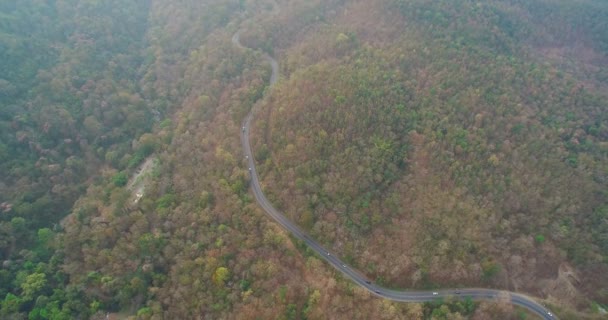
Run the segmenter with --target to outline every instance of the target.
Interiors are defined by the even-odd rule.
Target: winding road
[[[538,315],[543,319],[552,320],[557,318],[554,314],[530,297],[513,292],[479,288],[455,289],[447,289],[431,291],[400,291],[388,289],[375,284],[356,270],[349,266],[338,257],[332,254],[303,231],[274,207],[266,197],[262,191],[249,138],[250,128],[253,117],[253,109],[243,121],[241,130],[241,140],[251,179],[250,184],[256,200],[268,215],[296,238],[304,242],[322,258],[346,277],[358,285],[368,290],[371,294],[394,301],[419,303],[450,299],[471,299],[476,301],[485,300],[507,301],[515,305],[523,307]],[[272,70],[269,86],[273,86],[278,80],[279,69],[278,62],[268,54],[264,53],[262,58],[271,64]],[[240,44],[240,29],[232,37],[233,44],[239,48],[247,49]]]

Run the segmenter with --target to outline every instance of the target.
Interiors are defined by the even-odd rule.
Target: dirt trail
[[[133,192],[133,198],[134,196],[133,204],[138,203],[140,199],[144,196],[145,192],[146,179],[153,168],[154,167],[156,158],[154,157],[148,157],[144,162],[131,177],[131,178],[127,186],[127,188]]]

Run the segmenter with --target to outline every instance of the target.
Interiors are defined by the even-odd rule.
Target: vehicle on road
[[[455,291],[455,294],[459,295],[460,293],[461,295],[461,291]]]
[[[548,316],[553,317],[553,314],[551,312],[547,312]]]
[[[242,132],[245,132],[246,128],[246,127],[243,126],[242,128]]]
[[[251,167],[248,169],[250,173],[251,171],[252,173],[252,168]]]
[[[371,281],[367,280],[368,281],[364,281],[366,282],[364,283],[371,284]]]
[[[325,253],[328,255],[326,256],[330,256],[330,253],[329,252]]]
[[[346,268],[347,267],[344,263],[342,266],[342,267]]]
[[[438,295],[438,292],[434,292],[431,294],[435,295]]]

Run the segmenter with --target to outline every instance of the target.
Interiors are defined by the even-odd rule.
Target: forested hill
[[[35,308],[38,296],[46,296],[56,310],[67,299],[62,289],[69,279],[61,272],[62,254],[54,254],[59,245],[60,221],[69,214],[75,202],[90,185],[110,181],[113,186],[124,187],[127,177],[144,159],[158,148],[158,137],[150,134],[156,127],[160,127],[174,103],[182,100],[182,94],[176,89],[184,73],[174,61],[188,58],[190,46],[199,46],[208,33],[218,26],[223,26],[238,4],[218,2],[201,5],[208,13],[189,13],[196,17],[194,22],[164,20],[158,13],[171,5],[146,0],[128,1],[93,1],[67,0],[47,1],[22,0],[1,2],[0,7],[0,260],[4,262],[0,275],[0,296],[7,299],[2,318],[19,311],[50,312],[51,308]],[[178,26],[183,23],[198,24],[195,30],[177,35],[167,45],[167,37],[173,37],[160,26]],[[103,196],[109,201],[111,190],[106,189]],[[71,315],[69,307],[64,313],[69,319],[80,312]],[[36,289],[24,289],[29,285]],[[29,314],[35,318],[43,316]]]
[[[143,90],[140,82],[146,69],[145,55],[147,26],[150,5],[149,1],[38,1],[4,1],[0,6],[0,197],[2,215],[0,219],[0,260],[4,261],[0,275],[0,295],[6,301],[2,308],[2,319],[21,311],[31,311],[30,317],[40,318],[39,313],[50,314],[50,308],[36,307],[38,298],[45,295],[57,310],[66,299],[62,290],[67,279],[60,271],[61,256],[53,256],[61,219],[69,213],[76,199],[83,195],[89,183],[100,177],[100,169],[124,170],[137,165],[150,150],[150,145],[132,143],[153,127],[152,112],[164,112],[166,102]],[[55,293],[59,298],[48,298]]]
[[[608,30],[608,3],[601,0],[371,0],[367,1],[323,0],[21,0],[0,2],[0,319],[123,319],[342,319],[520,319],[532,316],[504,302],[445,301],[422,304],[400,304],[375,298],[346,280],[267,218],[248,192],[249,177],[239,142],[240,123],[254,106],[251,138],[262,186],[270,201],[301,227],[376,283],[397,288],[488,287],[520,292],[537,298],[565,319],[600,318],[601,307],[608,309]],[[262,52],[274,55],[282,69],[279,83],[269,90],[270,66],[263,63]],[[242,45],[256,50],[239,48],[229,41],[239,28]]]
[[[295,15],[260,25],[241,37],[253,47],[273,48],[283,62],[283,80],[259,108],[253,134],[258,168],[266,194],[288,216],[376,281],[398,288],[471,285],[529,292],[559,306],[583,310],[606,302],[608,239],[607,203],[608,73],[608,4],[598,1],[430,1],[397,0],[350,3],[330,17],[317,17],[313,27],[294,26]]]

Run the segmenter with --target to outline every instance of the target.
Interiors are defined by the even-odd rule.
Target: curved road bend
[[[513,304],[528,309],[542,318],[548,320],[558,319],[550,311],[529,297],[512,292],[497,290],[477,288],[457,289],[447,289],[432,291],[397,291],[381,287],[373,283],[357,271],[351,268],[336,256],[332,254],[304,232],[294,223],[273,207],[262,191],[256,169],[252,150],[249,139],[250,125],[253,118],[253,111],[250,112],[242,123],[241,138],[242,146],[246,157],[251,179],[251,188],[259,205],[263,208],[266,213],[296,238],[302,241],[337,270],[357,284],[377,296],[395,301],[420,303],[434,301],[449,298],[457,299],[488,300],[507,299]],[[262,57],[271,64],[272,70],[270,81],[270,86],[274,85],[278,78],[278,62],[265,52]],[[240,42],[240,29],[232,36],[232,41],[235,46],[245,49]]]

